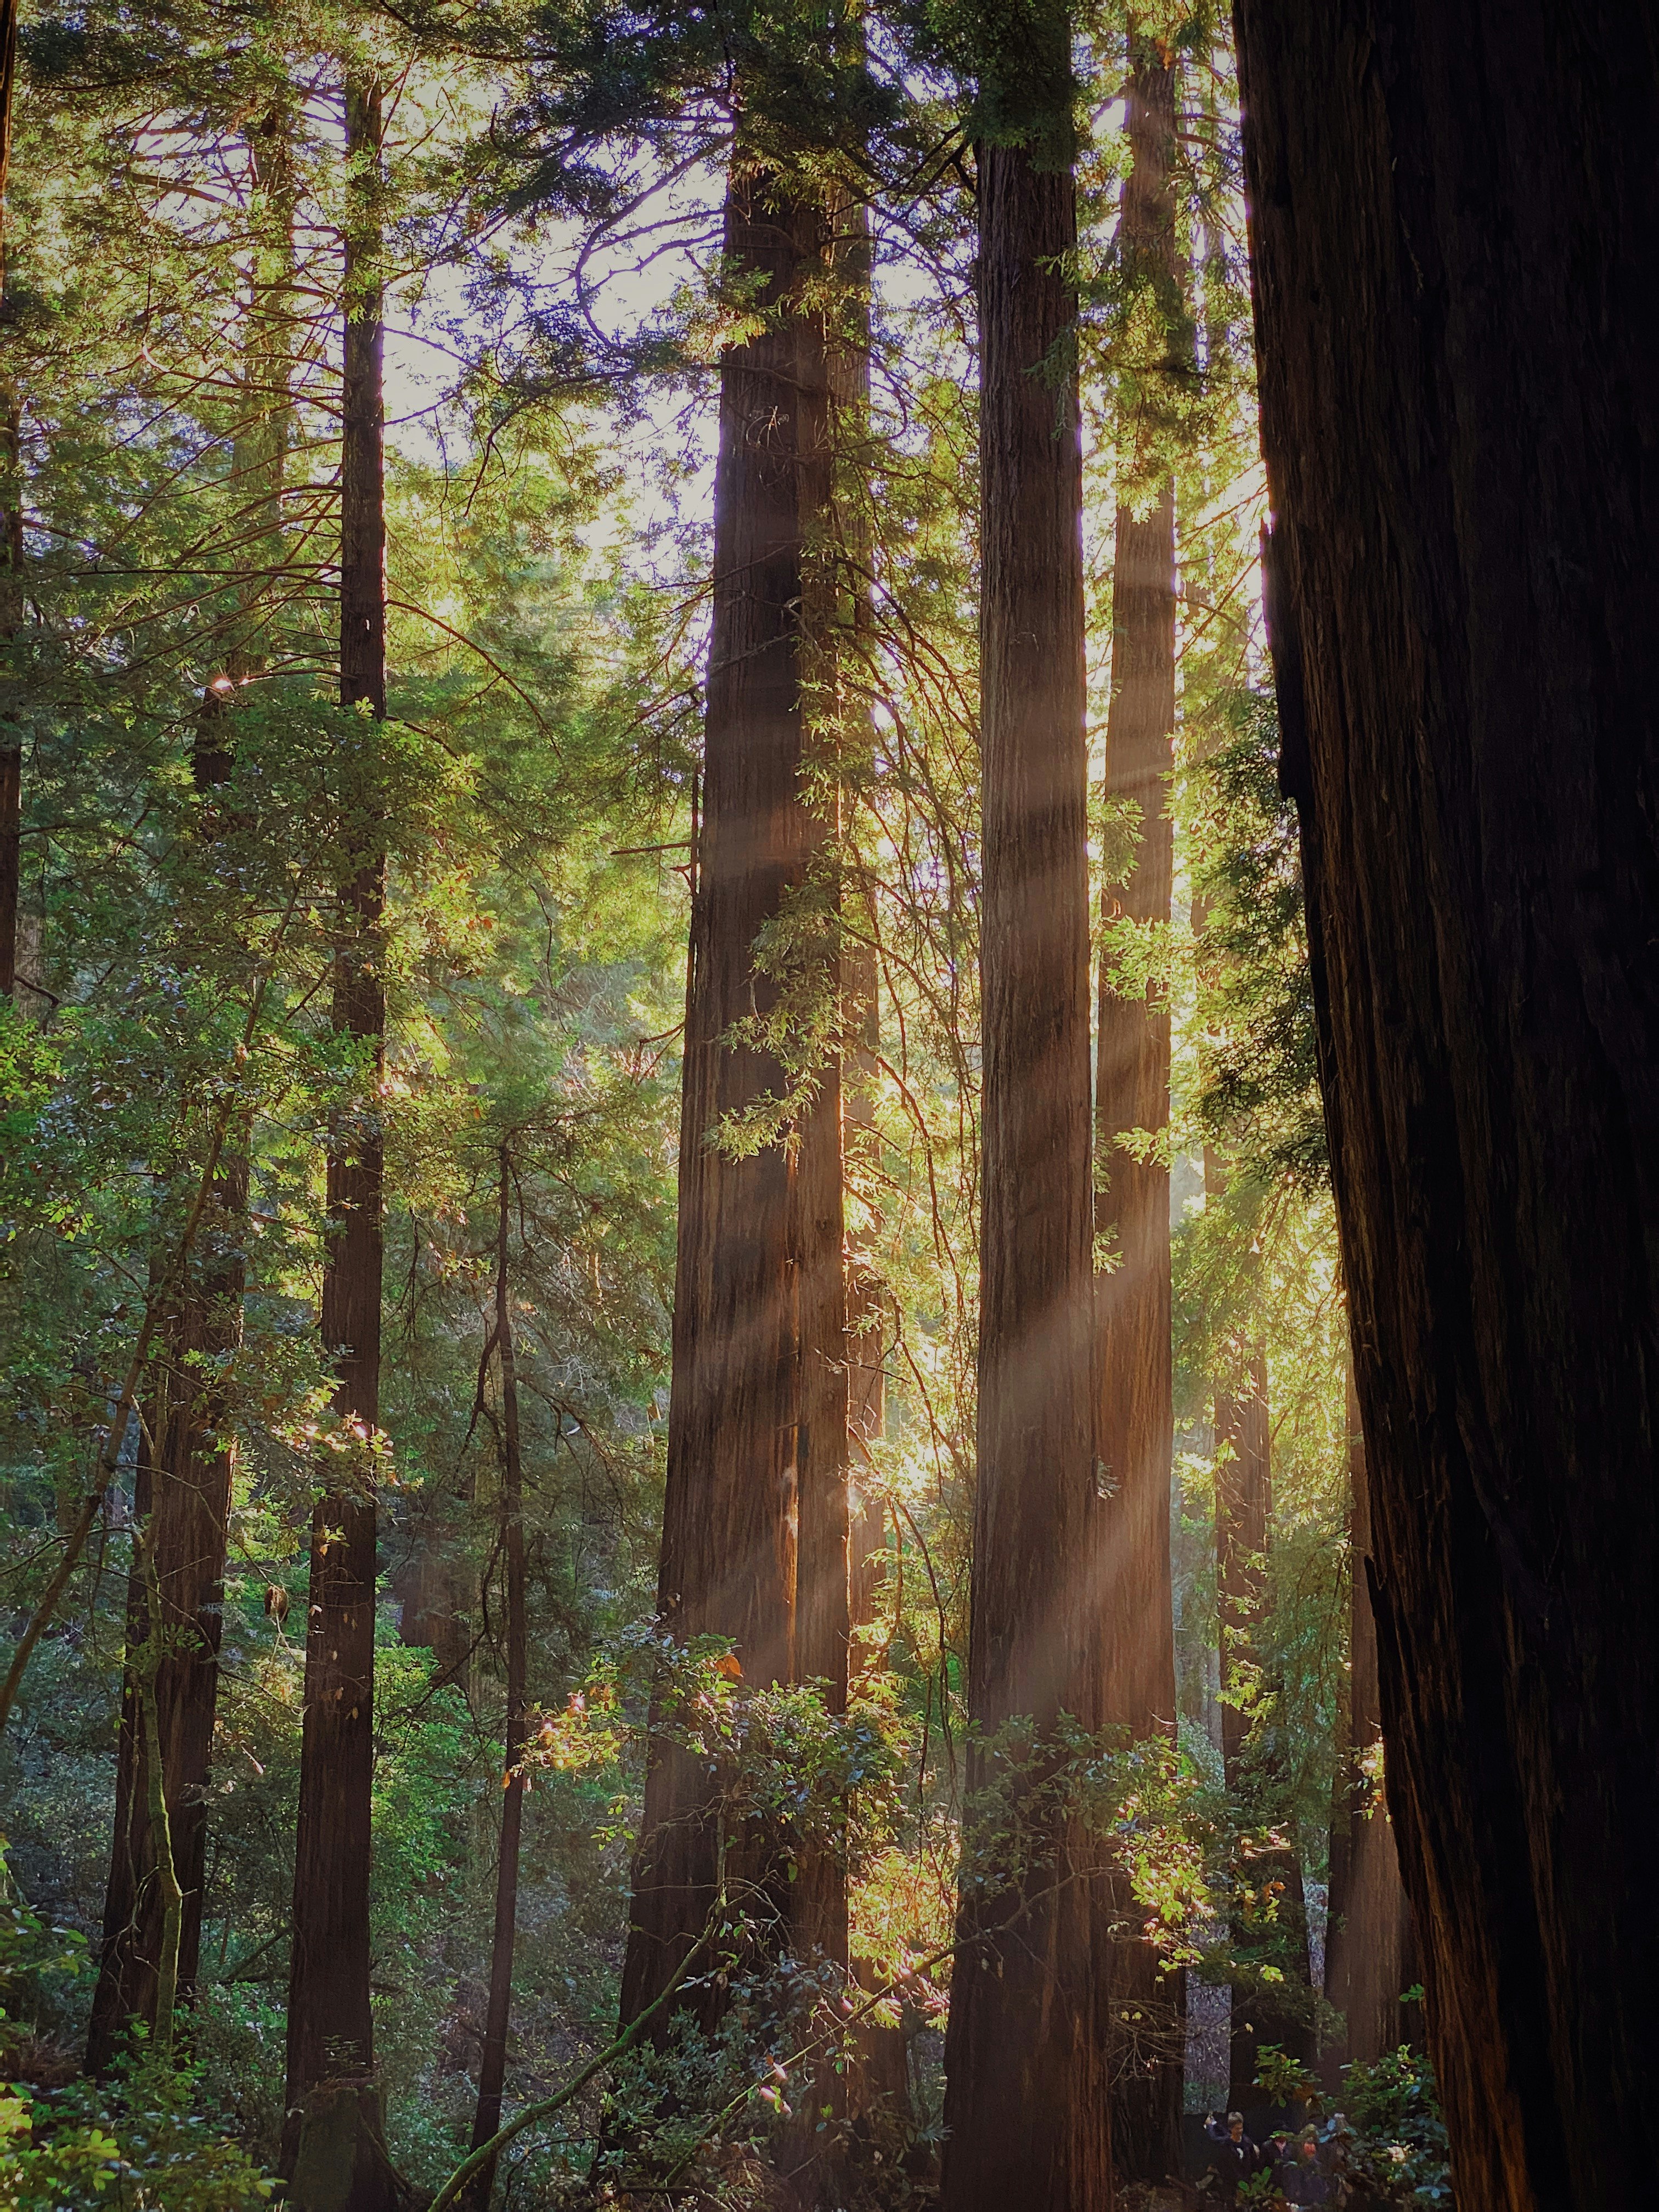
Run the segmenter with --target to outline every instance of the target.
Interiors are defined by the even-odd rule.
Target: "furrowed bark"
[[[283,2164],[295,2206],[337,2212],[382,2212],[399,2194],[383,2144],[380,2094],[375,2080],[370,1997],[369,1891],[376,1553],[376,1474],[383,1237],[383,1143],[377,1111],[386,1010],[380,962],[385,894],[385,845],[374,797],[372,727],[386,712],[383,351],[379,199],[381,93],[378,83],[353,79],[346,88],[347,155],[355,169],[346,234],[341,532],[341,701],[367,707],[359,757],[343,758],[342,842],[349,856],[338,901],[341,940],[336,955],[332,1017],[335,1030],[367,1048],[368,1100],[330,1131],[326,1204],[331,1229],[322,1287],[321,1329],[340,1374],[332,1408],[352,1444],[313,1513],[301,1782],[295,1877]]]
[[[1033,97],[1043,120],[1036,146],[981,145],[979,150],[981,529],[982,989],[982,1197],[977,1458],[968,1693],[974,1723],[988,1737],[1014,1716],[1031,1716],[1041,1737],[1063,1712],[1098,1726],[1096,1545],[1103,1509],[1094,1486],[1090,1330],[1091,1266],[1088,913],[1080,447],[1073,331],[1076,306],[1066,262],[1075,245],[1068,28],[1063,10],[1042,9],[1031,24]],[[946,2049],[945,2212],[1093,2212],[1113,2203],[1104,2002],[1091,1957],[1095,1885],[1067,1832],[1039,1837],[1023,1891],[963,1887]],[[969,1791],[986,1779],[984,1753],[969,1759]]]
[[[512,1174],[509,1150],[504,1145],[499,1158],[500,1200],[496,1260],[495,1340],[501,1400],[501,1523],[505,1584],[507,1705],[504,1735],[505,1771],[487,2017],[471,2148],[476,2152],[490,2142],[500,2128],[511,2003],[524,1794],[527,1668],[526,1550],[523,1516],[523,1475],[509,1271],[509,1213]],[[467,2203],[487,2212],[495,2169],[492,2158],[468,2184]]]
[[[1273,511],[1267,580],[1286,785],[1298,800],[1323,1081],[1371,1504],[1371,1570],[1389,1806],[1424,1953],[1428,2038],[1450,2131],[1456,2201],[1468,2212],[1599,2212],[1650,2190],[1659,1928],[1652,1906],[1651,1838],[1659,1822],[1659,1490],[1653,1479],[1659,1395],[1659,1007],[1654,956],[1659,522],[1648,456],[1659,447],[1659,34],[1651,12],[1583,0],[1243,0],[1237,9],[1265,457]]]
[[[1176,1723],[1176,1680],[1169,1516],[1174,1442],[1169,1171],[1160,1149],[1144,1158],[1129,1133],[1142,1132],[1161,1147],[1170,1120],[1170,1013],[1163,986],[1133,998],[1119,994],[1109,951],[1100,960],[1095,1126],[1103,1188],[1096,1193],[1095,1231],[1113,1243],[1113,1265],[1097,1279],[1097,1449],[1111,1526],[1099,1599],[1105,1718],[1142,1740],[1170,1734]],[[1115,515],[1111,683],[1107,736],[1108,793],[1138,810],[1138,841],[1130,872],[1106,898],[1103,922],[1165,926],[1170,919],[1174,843],[1168,796],[1175,720],[1175,547],[1173,484],[1165,479],[1143,515],[1125,502]],[[1180,1981],[1161,1973],[1152,1946],[1125,1934],[1102,1959],[1111,1982],[1115,2031],[1113,2148],[1121,2175],[1158,2183],[1180,2168]],[[1132,67],[1127,92],[1131,164],[1120,220],[1120,252],[1148,282],[1174,286],[1176,249],[1174,188],[1175,70],[1158,48],[1132,27]],[[1141,1916],[1121,1882],[1116,1909],[1126,1928]],[[1133,419],[1119,427],[1126,462],[1135,443]]]
[[[780,1143],[734,1160],[712,1141],[721,1121],[783,1091],[787,1071],[763,1046],[726,1041],[733,1023],[776,1006],[778,982],[757,969],[755,942],[813,865],[825,828],[802,796],[815,664],[801,610],[814,590],[808,550],[829,522],[831,492],[826,352],[823,319],[793,305],[799,286],[821,272],[825,239],[822,210],[738,155],[728,179],[725,243],[731,266],[760,276],[767,326],[723,356],[715,498],[713,629],[688,985],[667,1484],[659,1575],[659,1614],[675,1638],[726,1635],[750,1684],[787,1683],[806,1668],[844,1688],[846,1664],[845,1376],[842,1372],[838,1071],[831,1066],[790,1151]],[[650,1758],[621,2000],[623,2021],[637,2019],[662,1991],[707,1923],[718,1889],[713,1785],[698,1764],[658,1733]],[[770,1889],[781,1929],[791,1919],[787,1883],[769,1861],[732,1874]],[[694,1993],[700,2016],[711,2021],[721,2000],[713,1986]],[[797,1542],[805,1600],[797,1638]]]
[[[187,2003],[194,1992],[200,1945],[210,1773],[221,1644],[227,1534],[234,1455],[217,1364],[240,1343],[247,1162],[241,1146],[227,1151],[196,1245],[159,1327],[166,1348],[149,1404],[135,1500],[146,1556],[134,1559],[128,1602],[130,1662],[123,1683],[114,1828],[99,1972],[88,2031],[88,2069],[105,2071],[133,2019],[157,2028],[170,1903],[155,1821],[158,1784],[170,1832],[166,1856],[179,1891],[179,1928],[172,1977],[175,1997]],[[161,1775],[149,1771],[155,1746],[160,1745]]]

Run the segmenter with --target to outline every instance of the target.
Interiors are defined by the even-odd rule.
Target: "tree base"
[[[332,2081],[318,2085],[307,2097],[299,2142],[286,2201],[294,2212],[410,2212],[415,2200],[411,2189],[394,2170],[384,2142],[384,2101],[379,2087],[360,2081]]]

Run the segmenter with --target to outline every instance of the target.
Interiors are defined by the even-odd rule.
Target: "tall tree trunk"
[[[505,1586],[507,1705],[504,1733],[505,1771],[488,2006],[471,2147],[475,2151],[491,2140],[500,2128],[511,2002],[525,1779],[521,1768],[525,1751],[527,1667],[526,1552],[523,1517],[523,1478],[508,1261],[512,1163],[505,1144],[499,1156],[500,1202],[496,1260],[495,1338],[501,1401],[501,1525]],[[495,2171],[493,2159],[471,2185],[468,2201],[478,2212],[487,2212]]]
[[[1080,447],[1075,368],[1050,380],[1070,341],[1077,307],[1063,262],[1076,245],[1067,24],[1063,11],[1044,9],[1031,24],[1030,77],[1046,130],[1036,146],[979,148],[981,526],[982,990],[982,1194],[977,1460],[969,1676],[971,1717],[985,1735],[1024,1714],[1045,1734],[1062,1711],[1097,1726],[1094,1551],[1103,1513],[1093,1477],[1090,1328],[1091,1281],[1088,922]],[[1074,1837],[1036,1838],[1023,1891],[963,1887],[947,2042],[945,2211],[1093,2212],[1113,2203],[1104,2005],[1091,1970],[1096,1884],[1072,1856]],[[969,1791],[986,1779],[982,1753],[969,1760]]]
[[[209,1779],[216,1710],[228,1525],[234,1458],[233,1441],[222,1432],[227,1412],[217,1364],[240,1342],[248,1168],[245,1152],[228,1151],[183,1283],[160,1331],[167,1347],[146,1412],[134,1507],[150,1563],[134,1560],[128,1600],[128,1652],[118,1747],[116,1809],[99,1972],[88,2033],[88,2068],[102,2072],[116,2055],[118,2038],[135,2018],[154,2027],[168,1911],[152,1822],[153,1783],[143,1705],[149,1697],[160,1754],[173,1872],[182,1895],[174,1981],[178,1999],[188,2002],[196,1982],[200,1941]],[[160,1593],[161,1619],[155,1621],[150,1590]]]
[[[747,1682],[758,1686],[819,1673],[844,1697],[847,1661],[845,1408],[842,1309],[838,1072],[831,1066],[791,1149],[776,1143],[734,1160],[713,1142],[721,1121],[783,1091],[787,1072],[769,1050],[726,1042],[734,1023],[776,1006],[779,984],[757,968],[756,939],[805,878],[826,832],[801,790],[813,656],[801,612],[814,590],[807,550],[830,511],[826,345],[822,318],[796,301],[823,269],[823,214],[739,152],[728,180],[724,244],[730,267],[758,276],[768,327],[723,356],[705,758],[689,962],[667,1483],[659,1574],[659,1613],[675,1637],[728,1636]],[[701,1764],[659,1737],[650,1756],[623,1984],[624,2022],[653,2002],[704,1926],[717,1894],[719,1840],[712,1786]],[[781,1927],[791,1917],[787,1884],[769,1855],[740,1871],[771,1891]],[[799,1649],[797,1638],[797,1541],[805,1577]],[[696,1998],[705,2019],[719,2011],[718,1991]]]
[[[1653,1467],[1659,1419],[1659,1172],[1652,795],[1659,775],[1659,625],[1652,619],[1659,524],[1648,457],[1659,448],[1658,72],[1653,12],[1591,0],[1241,0],[1238,14],[1265,451],[1273,507],[1269,609],[1288,787],[1300,806],[1314,993],[1371,1503],[1371,1575],[1390,1808],[1424,1954],[1428,2027],[1464,2212],[1579,2212],[1646,2200],[1652,2181],[1659,1946],[1650,1861],[1659,1817],[1659,1493]]]
[[[328,1243],[320,1326],[340,1375],[332,1410],[356,1443],[314,1510],[311,1543],[301,1764],[293,1911],[283,2170],[302,2212],[377,2212],[398,2200],[384,2146],[381,2096],[375,2081],[370,1999],[369,1885],[376,1554],[376,1441],[379,1424],[383,1147],[377,1107],[386,1006],[380,963],[386,867],[372,728],[386,714],[386,633],[383,350],[379,190],[382,92],[377,82],[349,79],[346,89],[347,157],[352,171],[345,247],[341,553],[341,691],[343,704],[371,709],[342,769],[342,830],[349,871],[340,887],[332,1019],[337,1032],[369,1045],[370,1097],[359,1111],[340,1116],[331,1133],[327,1164]]]
[[[1103,952],[1099,980],[1096,1135],[1106,1188],[1097,1194],[1096,1229],[1115,1244],[1113,1268],[1097,1279],[1097,1444],[1112,1522],[1100,1595],[1105,1718],[1145,1740],[1170,1733],[1176,1709],[1169,1498],[1174,1450],[1170,1176],[1161,1152],[1142,1158],[1124,1133],[1146,1132],[1162,1142],[1169,1121],[1170,1035],[1168,997],[1161,987],[1141,997],[1119,994],[1109,952]],[[1111,684],[1107,734],[1107,790],[1139,810],[1139,841],[1128,877],[1107,899],[1104,921],[1167,926],[1172,903],[1173,840],[1168,795],[1175,720],[1175,553],[1173,483],[1164,482],[1143,515],[1124,502],[1115,516]],[[1152,1945],[1127,1937],[1111,1946],[1114,2150],[1122,2176],[1157,2182],[1180,2168],[1180,1983],[1162,1972]],[[1175,283],[1175,70],[1152,42],[1132,29],[1127,125],[1132,156],[1120,221],[1120,252],[1153,283]],[[1139,1917],[1126,1892],[1117,1899],[1121,1921]],[[1134,444],[1133,423],[1121,426],[1126,460]]]
[[[13,714],[0,716],[0,996],[14,997],[15,989],[21,846],[21,743]],[[0,645],[12,646],[21,625],[24,538],[21,471],[21,405],[14,386],[0,381],[0,469],[7,481],[0,495]],[[6,198],[16,82],[19,0],[0,0],[0,329],[7,321]]]
[[[1401,1994],[1419,1980],[1415,1931],[1401,1880],[1394,1829],[1376,1792],[1374,1762],[1381,1746],[1377,1638],[1368,1580],[1371,1548],[1364,1444],[1351,1372],[1347,1410],[1350,1476],[1351,1659],[1347,1753],[1339,1771],[1334,1794],[1325,1984],[1326,1998],[1344,2016],[1343,2054],[1349,2062],[1370,2063],[1407,2041],[1416,2027],[1417,2007],[1402,2005]]]

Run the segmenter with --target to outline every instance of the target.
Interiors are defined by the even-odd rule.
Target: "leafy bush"
[[[6,2212],[79,2212],[83,2206],[104,2212],[257,2212],[269,2202],[275,2185],[240,2149],[221,2136],[194,2108],[195,2070],[177,2069],[140,2048],[111,2087],[82,2079],[56,2092],[21,2087],[0,2098],[0,2207]]]
[[[1438,2105],[1432,2069],[1427,2057],[1404,2045],[1369,2065],[1353,2064],[1344,2069],[1345,2118],[1353,2135],[1347,2154],[1350,2167],[1382,2203],[1413,2208],[1413,2212],[1448,2212],[1454,2203],[1449,2173],[1446,2131]]]
[[[49,2087],[41,2081],[67,2073],[63,2047],[41,2034],[63,2015],[64,1984],[85,1970],[86,1946],[77,1933],[48,1926],[18,1893],[7,1868],[5,1841],[0,1837],[0,2066],[11,2074],[28,2066],[35,2079],[0,2085],[0,2212],[80,2212],[80,2207],[111,2208],[111,2212],[253,2212],[269,2200],[275,2185],[199,2111],[196,2069],[177,2067],[138,2041],[107,2085],[75,2077]]]

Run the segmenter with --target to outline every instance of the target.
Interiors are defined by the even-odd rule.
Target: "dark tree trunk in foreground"
[[[1659,518],[1651,457],[1659,448],[1659,24],[1653,9],[1563,0],[1245,0],[1239,11],[1265,449],[1274,509],[1270,610],[1288,787],[1298,799],[1324,1084],[1371,1499],[1372,1576],[1389,1803],[1424,1953],[1428,2023],[1463,2212],[1596,2212],[1649,2198],[1659,2056],[1659,1920],[1652,1900],[1659,1739],[1659,969],[1656,969]]]
[[[327,1164],[328,1247],[321,1299],[321,1333],[340,1374],[332,1411],[357,1443],[314,1512],[311,1542],[301,1763],[294,1895],[283,2168],[301,2212],[378,2212],[398,2197],[383,2144],[381,2096],[375,2081],[370,2001],[369,1882],[376,1558],[375,1447],[379,1416],[383,1146],[376,1106],[386,1007],[379,962],[385,890],[384,842],[374,797],[372,722],[362,721],[353,757],[343,760],[343,836],[352,872],[341,887],[333,1006],[334,1028],[371,1046],[365,1103],[331,1130]],[[345,706],[368,703],[374,723],[386,714],[384,423],[378,183],[382,101],[379,85],[349,83],[346,98],[348,158],[360,166],[346,238],[341,567],[341,695]]]
[[[1173,1730],[1176,1705],[1169,1516],[1174,1443],[1169,1171],[1161,1158],[1142,1159],[1122,1133],[1164,1133],[1169,1119],[1170,1037],[1167,994],[1119,995],[1109,956],[1100,964],[1096,1128],[1107,1188],[1096,1197],[1096,1230],[1114,1240],[1114,1267],[1097,1279],[1097,1446],[1110,1520],[1100,1600],[1105,1719],[1146,1740]],[[1108,896],[1105,920],[1167,925],[1172,901],[1173,839],[1168,796],[1175,720],[1175,551],[1173,485],[1165,480],[1143,516],[1121,505],[1115,518],[1111,682],[1107,739],[1109,792],[1139,810],[1139,841],[1127,878]],[[1115,2154],[1122,2176],[1158,2182],[1180,2167],[1179,1979],[1161,1973],[1152,1946],[1125,1937],[1111,1946]],[[1127,96],[1132,163],[1120,220],[1120,249],[1126,260],[1173,286],[1176,248],[1174,190],[1175,71],[1151,42],[1137,37]],[[1118,1899],[1120,1922],[1133,1925],[1140,1916],[1126,1889]],[[1125,459],[1133,446],[1133,425],[1124,425]]]
[[[755,940],[805,876],[826,833],[801,794],[809,718],[804,691],[813,659],[802,608],[815,594],[805,549],[830,508],[826,350],[822,317],[787,307],[767,330],[726,354],[722,366],[706,745],[688,985],[667,1484],[659,1575],[659,1613],[674,1637],[728,1636],[746,1681],[757,1686],[819,1673],[843,1698],[846,1681],[846,1456],[838,1076],[831,1066],[792,1152],[777,1142],[734,1161],[711,1142],[721,1121],[785,1090],[787,1073],[769,1051],[725,1042],[732,1024],[776,1005],[777,981],[757,971]],[[650,1758],[621,2003],[625,2022],[653,2002],[704,1927],[717,1894],[717,1821],[703,1765],[659,1738]],[[725,247],[732,266],[763,276],[762,304],[775,309],[823,270],[823,216],[755,167],[735,164],[728,185]],[[845,1902],[813,1888],[805,1912],[826,1942],[844,1945]],[[730,1870],[769,1891],[782,1920],[792,1910],[781,1867],[769,1856]],[[719,1995],[704,1990],[697,2008],[712,2019]]]
[[[1091,1271],[1088,913],[1080,453],[1074,373],[1055,385],[1037,371],[1071,331],[1076,301],[1054,259],[1073,251],[1075,234],[1064,16],[1048,16],[1033,70],[1048,97],[1048,140],[1035,149],[981,145],[979,155],[981,508],[982,989],[983,1054],[981,1271],[977,1457],[969,1691],[973,1719],[988,1735],[1021,1714],[1046,1731],[1062,1711],[1097,1726],[1095,1545],[1103,1509],[1094,1494],[1090,1332]],[[947,2042],[945,2212],[1094,2212],[1113,2202],[1104,2003],[1091,1959],[1097,1884],[1072,1866],[1069,1836],[1037,1837],[1024,1890],[963,1888]]]
[[[1411,1909],[1401,1882],[1395,1831],[1376,1790],[1371,1766],[1381,1743],[1377,1641],[1368,1577],[1371,1544],[1364,1445],[1351,1379],[1349,1386],[1351,1656],[1348,1754],[1338,1773],[1334,1802],[1325,1994],[1346,2022],[1340,2055],[1347,2061],[1370,2063],[1420,2033],[1416,2006],[1401,2005],[1401,1994],[1421,1979]]]
[[[494,1337],[501,1389],[501,1530],[505,1591],[506,1670],[505,1771],[487,2014],[471,2147],[476,2151],[500,2129],[511,2003],[525,1780],[521,1767],[525,1751],[527,1669],[526,1548],[523,1516],[523,1476],[508,1259],[511,1159],[506,1146],[501,1151]],[[487,2212],[495,2170],[493,2160],[471,2184],[466,2201],[479,2212]]]
[[[1259,1749],[1246,1753],[1250,1723],[1246,1692],[1250,1675],[1260,1665],[1256,1631],[1266,1601],[1272,1506],[1271,1427],[1265,1354],[1252,1348],[1232,1389],[1218,1388],[1215,1402],[1217,1564],[1224,1772],[1229,1798],[1251,1827],[1261,1819],[1252,1802],[1263,1789],[1271,1803],[1275,1771]],[[1243,1960],[1257,1955],[1295,1985],[1297,2001],[1287,2005],[1260,1973],[1236,1978],[1232,1990],[1229,2101],[1233,2109],[1260,2107],[1266,2101],[1256,2081],[1261,2045],[1272,2044],[1309,2063],[1314,2054],[1304,1882],[1297,1841],[1293,1834],[1280,1845],[1258,1850],[1242,1869],[1249,1904],[1235,1917],[1231,1935]]]

